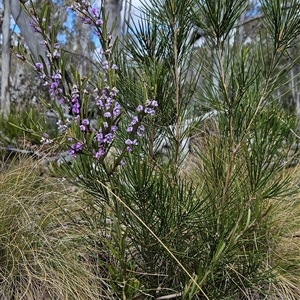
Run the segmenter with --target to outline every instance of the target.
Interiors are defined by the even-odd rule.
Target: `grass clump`
[[[66,185],[64,181],[51,179],[40,175],[39,165],[36,161],[23,157],[13,161],[7,166],[8,162],[2,163],[0,171],[0,283],[0,296],[9,299],[95,299],[97,292],[96,282],[87,265],[80,261],[79,254],[84,257],[79,232],[67,216],[70,212],[75,219],[78,211],[82,209],[77,201],[81,193]]]

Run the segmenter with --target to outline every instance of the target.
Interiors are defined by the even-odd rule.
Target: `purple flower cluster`
[[[65,120],[65,124],[60,118],[56,123],[57,127],[58,125],[58,130],[61,132],[65,132],[71,123],[71,122],[68,118]]]
[[[116,87],[111,88],[107,86],[101,91],[101,95],[97,94],[96,99],[96,105],[98,106],[100,114],[103,116],[103,122],[101,127],[98,131],[96,135],[96,139],[98,144],[98,149],[95,155],[97,159],[101,158],[106,152],[106,150],[112,142],[114,140],[117,129],[117,124],[119,116],[121,111],[121,107],[119,103],[115,99],[119,91],[118,91]]]
[[[55,43],[54,45],[54,49],[53,54],[52,54],[54,58],[56,58],[60,57],[59,48],[60,48],[60,44],[59,43]]]
[[[81,131],[83,132],[87,132],[87,127],[90,123],[88,119],[86,118],[81,121],[81,125],[79,126]]]
[[[35,62],[34,68],[37,72],[38,74],[38,78],[42,79],[44,82],[43,86],[48,86],[49,88],[49,92],[53,99],[57,101],[62,105],[65,101],[64,97],[62,94],[63,91],[62,86],[62,81],[61,83],[62,78],[60,70],[56,70],[56,72],[51,76],[46,76],[46,75],[43,70],[44,68],[43,64],[41,62],[37,62],[36,64]]]
[[[41,43],[40,44],[45,46],[47,51],[48,51],[47,56],[48,57],[50,61],[54,58],[59,58],[60,56],[60,51],[59,53],[60,45],[59,43],[55,43],[53,47],[53,53],[50,52],[50,49],[49,44],[47,40],[43,40],[39,42]],[[33,32],[37,33],[38,32],[42,32],[42,29],[40,25],[41,23],[47,21],[44,19],[39,19],[38,17],[34,16],[32,16],[30,22],[30,27],[32,27],[33,31]],[[51,29],[50,27],[49,29]]]
[[[79,141],[74,144],[72,144],[70,149],[69,150],[69,155],[73,157],[76,157],[76,153],[77,154],[82,151],[83,147],[83,143]]]
[[[132,139],[134,140],[128,139],[125,141],[126,149],[126,151],[129,152],[133,151],[132,150],[132,146],[137,146],[138,144],[138,143],[137,139]]]
[[[96,104],[103,113],[104,117],[109,118],[113,117],[117,117],[120,113],[120,105],[116,100],[115,102],[115,98],[119,92],[116,87],[114,87],[110,89],[108,85],[102,90],[101,95],[96,95]]]
[[[51,139],[50,139],[48,134],[46,133],[45,132],[41,138],[40,142],[46,145],[46,144],[50,144],[54,141]]]
[[[106,71],[110,69],[115,70],[119,69],[118,68],[116,64],[112,64],[111,67],[108,62],[109,61],[104,61],[102,67],[104,71]]]
[[[74,118],[72,120],[74,126],[78,129],[73,137],[68,140],[69,147],[69,155],[74,157],[90,147],[88,135],[94,136],[94,141],[92,139],[93,155],[101,164],[116,137],[118,123],[120,119],[121,111],[121,107],[118,101],[116,100],[119,92],[117,88],[113,86],[114,70],[118,69],[117,65],[113,63],[110,58],[111,52],[110,42],[112,37],[108,32],[105,41],[104,53],[106,59],[103,63],[102,67],[104,72],[103,81],[106,86],[101,90],[95,90],[96,109],[102,121],[99,127],[93,128],[89,119],[83,115],[84,111],[81,107],[81,101],[85,100],[80,98],[85,92],[78,86],[74,84],[71,91],[71,95],[63,93],[62,73],[58,66],[58,62],[60,58],[60,43],[53,44],[50,39],[43,40],[40,44],[44,45],[47,51],[47,63],[37,62],[34,67],[38,74],[40,79],[44,80],[44,85],[49,87],[50,94],[54,100],[62,104],[67,100],[69,101]],[[144,125],[142,124],[144,117],[155,115],[155,110],[158,105],[157,100],[148,100],[142,105],[138,105],[136,109],[136,114],[133,115],[126,129],[128,137],[124,142],[124,146],[122,154],[117,158],[117,164],[124,165],[123,157],[127,152],[132,152],[134,147],[139,144],[139,138],[143,136],[145,129]],[[103,22],[101,19],[101,13],[99,9],[91,6],[89,1],[81,0],[75,0],[70,8],[78,13],[82,23],[90,25],[96,32],[99,37],[103,38],[102,29]],[[31,22],[31,26],[35,32],[41,32],[44,28],[44,20],[33,17]],[[70,124],[70,122],[60,120],[56,123],[61,131],[66,131]],[[48,65],[51,65],[52,74],[47,72]],[[51,142],[46,136],[42,139],[46,142]]]
[[[80,96],[79,91],[77,85],[74,84],[72,89],[71,96],[72,111],[75,115],[79,115],[80,111],[80,100],[79,102]]]
[[[90,6],[90,3],[87,1],[78,1],[75,5],[71,5],[70,8],[71,10],[79,12],[78,15],[84,25],[85,24],[92,25],[101,26],[103,25],[103,21],[100,17],[100,12],[98,8]]]
[[[37,21],[36,17],[32,16],[31,20],[30,20],[29,24],[32,29],[34,33],[40,32],[40,26],[38,24],[38,19]]]
[[[99,159],[100,158],[105,154],[106,154],[106,150],[115,138],[115,133],[117,129],[117,127],[118,126],[114,125],[109,128],[104,129],[100,128],[96,135],[96,139],[98,143],[98,149],[95,155],[95,158]]]
[[[63,90],[62,88],[62,84],[61,79],[62,81],[61,71],[57,68],[52,75],[46,76],[46,75],[43,69],[44,69],[44,65],[40,62],[36,62],[34,66],[34,67],[37,72],[40,79],[44,80],[44,86],[48,86],[50,95],[54,98],[54,100],[61,102],[59,103],[64,103],[64,98],[62,94]],[[44,40],[39,43],[43,45],[44,45],[46,49],[48,52],[47,56],[49,61],[48,60],[48,64],[49,66],[52,62],[53,57],[54,58],[56,59],[60,57],[60,53],[59,51],[60,47],[60,43],[55,43],[53,47],[53,53],[49,53],[49,42],[48,44],[47,40]],[[35,24],[35,28],[40,28],[37,21],[34,21],[34,17],[31,22]]]
[[[143,136],[145,129],[144,125],[141,124],[143,118],[147,115],[153,116],[155,113],[155,109],[158,105],[157,101],[155,100],[147,100],[145,104],[146,105],[140,105],[136,108],[137,112],[137,115],[132,117],[132,119],[129,125],[126,130],[127,132],[131,134],[131,139],[127,139],[125,142],[127,152],[132,152],[132,146],[134,146],[138,145],[138,142],[135,136],[139,137]]]
[[[57,71],[51,76],[52,82],[50,84],[49,89],[50,95],[57,100],[58,100],[59,95],[60,96],[62,92],[62,88],[60,87],[61,83],[61,79],[62,79],[61,75],[59,71]]]

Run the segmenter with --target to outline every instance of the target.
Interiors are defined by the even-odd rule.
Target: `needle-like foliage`
[[[295,137],[296,121],[280,105],[280,94],[287,81],[286,72],[294,67],[299,57],[290,59],[290,48],[297,42],[295,33],[298,5],[293,1],[282,8],[277,0],[261,1],[261,9],[265,14],[264,26],[256,43],[245,45],[236,36],[240,18],[247,8],[247,1],[218,0],[212,1],[151,0],[141,7],[142,17],[136,23],[128,22],[128,33],[119,44],[106,29],[107,16],[104,11],[91,6],[87,2],[73,1],[72,9],[76,11],[84,24],[93,28],[102,47],[102,61],[95,73],[82,78],[76,70],[72,70],[73,85],[67,86],[66,78],[67,58],[61,55],[59,44],[55,40],[55,28],[48,29],[49,13],[46,6],[39,16],[32,7],[33,28],[42,33],[50,53],[48,62],[35,62],[33,66],[41,78],[47,82],[53,101],[47,105],[59,118],[58,123],[61,134],[57,140],[68,149],[71,161],[51,165],[55,174],[61,174],[93,196],[88,200],[89,209],[83,214],[89,233],[87,239],[95,266],[96,275],[107,280],[100,282],[108,297],[122,299],[261,299],[276,299],[284,295],[295,299],[300,285],[282,270],[286,264],[295,275],[299,268],[299,259],[297,255],[286,262],[278,255],[278,243],[284,240],[273,214],[294,194],[286,169],[291,163],[288,154]],[[206,38],[198,52],[193,49],[196,25]],[[66,105],[70,108],[73,117],[68,120],[62,112]],[[286,62],[283,72],[280,64]]]

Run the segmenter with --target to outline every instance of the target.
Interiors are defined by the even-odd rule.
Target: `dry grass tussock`
[[[269,288],[271,293],[277,296],[269,299],[273,299],[300,300],[300,184],[300,166],[298,165],[294,168],[288,169],[284,171],[284,175],[291,177],[290,190],[295,192],[282,197],[281,199],[277,199],[272,202],[273,208],[272,218],[273,224],[272,223],[273,232],[270,234],[279,238],[277,245],[272,249],[270,249],[270,264],[276,267],[274,273],[274,279]]]
[[[97,288],[98,284],[88,265],[84,264],[84,259],[79,260],[79,254],[84,257],[85,251],[82,233],[76,223],[76,218],[79,218],[82,208],[80,200],[83,196],[82,192],[69,185],[64,181],[45,176],[40,176],[40,168],[37,161],[22,157],[11,161],[2,162],[0,166],[0,299],[81,299],[99,299]],[[71,215],[75,222],[71,222]]]

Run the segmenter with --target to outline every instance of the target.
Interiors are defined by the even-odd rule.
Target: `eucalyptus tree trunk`
[[[88,62],[87,57],[90,58],[92,57],[89,55],[91,52],[89,45],[91,44],[89,43],[90,37],[90,28],[87,26],[82,26],[82,25],[77,27],[77,31],[76,40],[77,40],[76,45],[76,50],[73,52],[81,54],[78,56],[79,60],[78,65],[78,71],[81,77],[86,76],[88,67]]]
[[[43,39],[41,35],[37,33],[33,33],[33,29],[29,26],[31,18],[29,17],[25,11],[23,11],[20,5],[19,0],[9,0],[7,1],[11,3],[11,13],[13,17],[13,18],[20,29],[22,35],[29,49],[35,60],[35,61],[39,61],[39,55],[41,55],[47,62],[46,57],[45,48],[40,43]]]
[[[246,18],[246,11],[244,11],[241,15],[239,19],[240,26],[238,23],[237,26],[238,24],[237,37],[237,42],[241,45],[243,43],[244,39],[244,26],[243,24]]]
[[[130,21],[132,5],[132,0],[125,0],[125,5],[123,11],[124,11],[123,16],[122,33],[124,36],[127,32],[128,27],[126,23]]]
[[[2,68],[1,91],[1,115],[7,116],[10,112],[10,83],[9,79],[10,75],[10,60],[11,56],[10,49],[10,0],[3,0],[4,8],[4,14],[2,26],[2,37],[3,35],[2,44]]]
[[[103,6],[105,10],[106,15],[108,15],[107,27],[111,34],[114,41],[117,36],[120,36],[121,30],[121,16],[122,6],[123,0],[104,0],[103,2]]]

